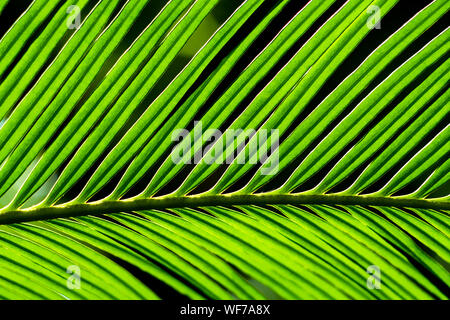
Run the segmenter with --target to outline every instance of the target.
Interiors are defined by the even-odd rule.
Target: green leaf
[[[10,27],[0,41],[0,204],[0,299],[156,299],[181,296],[193,299],[449,299],[450,280],[450,206],[449,117],[450,32],[443,22],[450,8],[449,1],[437,0],[425,5],[411,4],[411,10],[404,10],[405,2],[394,0],[350,0],[343,3],[330,0],[294,1],[245,0],[241,1],[169,0],[158,6],[152,1],[34,1]],[[71,4],[79,7],[81,25],[73,30],[68,28]],[[8,0],[0,4],[2,17],[11,13]],[[374,27],[375,11],[382,21]]]

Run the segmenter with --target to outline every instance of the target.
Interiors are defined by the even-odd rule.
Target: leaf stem
[[[156,209],[163,209],[185,207],[195,208],[195,207],[218,206],[251,205],[271,205],[280,204],[302,205],[306,204],[327,205],[347,205],[382,206],[420,208],[443,210],[450,210],[450,202],[446,201],[441,201],[421,199],[410,199],[390,197],[378,197],[359,195],[348,196],[336,195],[330,195],[290,194],[286,195],[272,194],[254,194],[252,195],[221,195],[199,196],[167,197],[129,200],[103,201],[80,204],[72,204],[49,207],[39,207],[19,210],[0,212],[0,224],[7,224],[50,219],[73,217],[87,215],[99,215],[124,211],[132,211]]]

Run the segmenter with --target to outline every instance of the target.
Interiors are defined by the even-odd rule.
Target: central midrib
[[[419,208],[442,210],[450,210],[450,202],[446,201],[406,198],[382,197],[355,195],[351,196],[343,195],[277,194],[257,194],[255,195],[216,195],[172,197],[168,196],[156,198],[126,200],[104,201],[90,203],[76,204],[70,204],[48,207],[37,207],[21,210],[17,210],[0,212],[0,224],[7,224],[50,219],[73,217],[87,215],[99,215],[119,212],[158,209],[179,208],[184,207],[191,208],[213,206],[258,205],[285,205],[289,204],[294,205],[310,204],[323,205],[351,205]]]

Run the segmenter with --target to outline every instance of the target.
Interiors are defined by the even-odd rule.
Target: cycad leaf
[[[0,265],[0,299],[158,299],[179,295],[195,299],[448,299],[450,290],[449,145],[449,30],[443,22],[450,8],[448,1],[438,0],[400,15],[403,25],[395,20],[405,2],[400,0],[300,1],[244,1],[170,0],[159,9],[150,1],[50,1],[34,0],[0,40]],[[72,5],[81,11],[80,25],[68,30]],[[8,0],[0,4],[1,15],[10,12]],[[374,9],[381,17],[381,28],[372,22]]]

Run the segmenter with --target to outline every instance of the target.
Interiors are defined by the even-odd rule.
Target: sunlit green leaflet
[[[24,108],[18,107],[1,129],[0,133],[8,132],[8,130],[14,131],[13,124],[19,125],[16,115],[20,116],[24,116],[28,119],[20,123],[23,128],[26,122],[33,126],[10,156],[8,163],[2,170],[3,176],[8,178],[0,191],[8,189],[11,184],[27,167],[52,136],[59,126],[70,113],[106,60],[116,45],[118,39],[120,39],[120,32],[126,32],[131,25],[133,20],[137,17],[144,4],[138,1],[136,6],[132,0],[129,4],[125,7],[122,13],[96,41],[86,56],[64,85],[59,91],[54,99],[45,109],[37,120],[32,118],[40,115],[33,112],[39,107],[34,105],[31,111]],[[2,154],[6,154],[13,146],[15,141],[21,140],[20,132],[16,131],[16,134],[8,137],[8,144],[1,150]],[[105,13],[100,5],[97,9],[99,15]],[[42,96],[42,98],[46,97],[48,93]],[[22,156],[26,153],[26,157]],[[13,174],[10,173],[14,170]]]

